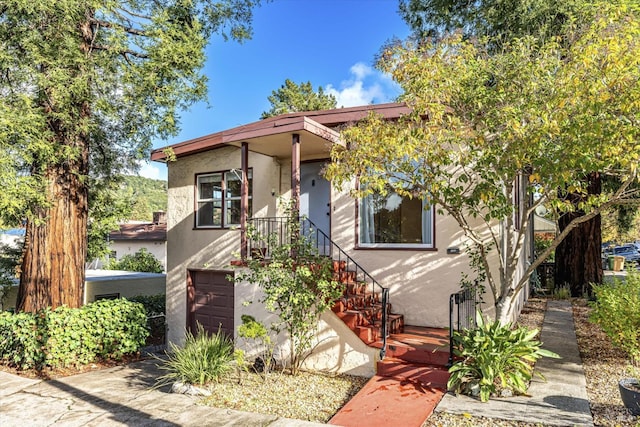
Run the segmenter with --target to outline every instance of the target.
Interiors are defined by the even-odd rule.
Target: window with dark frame
[[[235,169],[196,175],[196,210],[195,215],[197,228],[225,228],[239,225],[241,213],[241,197],[242,171]],[[248,193],[249,203],[248,210],[250,216],[252,211],[252,170],[250,169],[247,176],[249,186]]]
[[[433,208],[423,201],[416,198],[403,197],[390,190],[386,195],[372,194],[359,200],[359,246],[363,248],[399,248],[403,247],[412,248],[434,248],[434,235]]]

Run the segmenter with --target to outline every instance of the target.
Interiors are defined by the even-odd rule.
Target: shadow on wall
[[[240,230],[218,229],[209,229],[193,230],[193,212],[181,222],[171,227],[168,231],[167,257],[168,265],[166,288],[167,306],[168,342],[183,343],[187,316],[187,294],[188,270],[230,270],[232,257],[240,252]]]
[[[335,203],[335,209],[332,217],[334,238],[340,246],[349,251],[353,258],[383,286],[390,288],[390,300],[394,312],[404,314],[406,324],[420,326],[447,327],[449,320],[449,296],[460,290],[462,275],[465,272],[472,281],[475,276],[468,265],[470,261],[465,249],[467,240],[462,231],[455,221],[445,215],[436,215],[435,250],[375,249],[353,250],[357,237],[356,228],[356,202],[347,196],[340,196]],[[489,289],[484,296],[487,315],[493,310],[493,299]],[[447,254],[448,247],[456,247],[460,249],[460,254]],[[494,250],[493,258],[497,264],[497,252]],[[490,238],[487,231],[485,238]]]
[[[378,359],[379,349],[368,346],[353,333],[331,310],[322,315],[317,336],[319,340],[312,353],[305,362],[305,367],[315,370],[332,373],[343,373],[358,376],[370,377],[374,375],[376,370],[376,363]]]

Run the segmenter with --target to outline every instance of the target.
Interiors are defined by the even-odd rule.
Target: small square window
[[[196,179],[196,227],[201,228],[222,228],[239,224],[241,212],[240,206],[241,200],[241,172],[233,169],[232,171],[220,172],[198,175]],[[252,172],[250,169],[248,173],[249,189],[249,212],[252,212]]]

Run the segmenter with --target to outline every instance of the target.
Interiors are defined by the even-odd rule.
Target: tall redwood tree
[[[0,220],[6,223],[26,222],[26,234],[17,305],[18,310],[31,311],[64,304],[74,308],[81,305],[87,247],[87,224],[92,219],[89,198],[94,180],[106,180],[120,172],[134,169],[136,161],[146,157],[153,138],[169,136],[177,132],[178,112],[192,103],[206,98],[206,79],[200,72],[205,60],[204,49],[210,36],[216,32],[240,41],[250,35],[251,10],[260,0],[64,0],[54,1],[8,0],[0,4],[0,184]]]

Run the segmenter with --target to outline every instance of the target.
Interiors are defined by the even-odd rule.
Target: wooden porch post
[[[248,198],[249,187],[248,178],[248,142],[242,142],[241,149],[241,168],[242,172],[241,193],[241,213],[240,217],[241,239],[241,259],[246,260],[248,253],[248,247],[247,230],[246,232],[249,205]]]
[[[300,205],[300,139],[299,134],[292,134],[292,149],[291,172],[291,195],[294,212],[295,217],[299,215]]]

